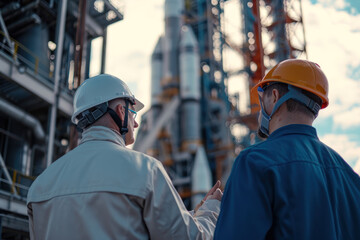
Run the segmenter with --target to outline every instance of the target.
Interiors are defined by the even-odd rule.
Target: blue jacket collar
[[[279,137],[284,135],[291,134],[297,134],[308,135],[315,138],[318,138],[317,133],[315,128],[309,125],[301,124],[290,124],[292,125],[287,125],[280,128],[274,131],[268,138],[268,140]]]

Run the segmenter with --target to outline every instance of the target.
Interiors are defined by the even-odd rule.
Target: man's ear
[[[123,108],[121,104],[119,104],[115,107],[115,111],[122,121],[124,120],[125,116],[125,111],[124,106]]]
[[[272,92],[271,98],[272,96],[271,100],[274,105],[280,98],[280,94],[278,90],[277,89],[273,89]]]

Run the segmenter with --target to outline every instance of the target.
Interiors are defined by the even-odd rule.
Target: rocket
[[[199,203],[200,203],[212,186],[212,177],[211,173],[204,148],[201,145],[197,150],[195,157],[195,159],[193,169],[191,176],[192,180],[192,195],[191,202],[193,207],[194,207]]]
[[[191,167],[191,172],[189,177],[192,196],[192,207],[196,206],[211,188],[212,184],[212,179],[209,165],[201,139],[201,107],[200,103],[201,97],[200,58],[197,39],[191,27],[184,24],[183,21],[184,4],[183,0],[165,0],[165,31],[164,35],[160,37],[153,51],[151,58],[151,113],[149,121],[154,125],[158,120],[162,113],[167,110],[165,106],[174,97],[180,98],[180,104],[169,121],[163,127],[167,132],[170,137],[171,143],[171,154],[179,154],[186,153],[185,155],[190,157],[186,160]],[[164,151],[164,149],[156,138],[151,147],[154,153]],[[162,162],[161,155],[159,157]]]

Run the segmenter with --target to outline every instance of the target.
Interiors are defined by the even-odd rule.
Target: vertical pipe
[[[92,47],[92,43],[93,39],[89,39],[86,43],[85,46],[86,44],[86,62],[85,66],[84,79],[88,79],[90,74],[91,66],[90,68],[91,55]]]
[[[103,74],[105,73],[105,67],[106,59],[106,55],[107,39],[107,28],[105,28],[104,31],[102,47],[102,51],[101,64],[101,68],[100,73]]]
[[[221,98],[225,103],[227,108],[227,112],[231,111],[230,110],[230,102],[228,101],[227,92],[228,92],[226,87],[225,84],[225,74],[223,66],[223,48],[225,43],[223,35],[222,22],[223,15],[224,9],[223,10],[224,0],[219,0],[217,5],[218,13],[218,20],[220,45],[219,43],[220,62],[219,60],[221,75],[221,84],[220,82],[221,90]]]
[[[76,86],[80,86],[81,82],[81,72],[82,60],[83,46],[85,29],[85,25],[86,5],[86,0],[79,0],[79,9],[76,36],[75,45],[75,49],[74,70],[74,81],[76,81]]]
[[[11,49],[12,54],[14,54],[14,47],[13,43],[10,39],[9,34],[6,27],[5,23],[2,16],[1,11],[0,10],[0,21],[1,27],[5,35],[6,40]]]
[[[61,65],[62,54],[63,48],[63,44],[65,28],[65,24],[67,5],[67,0],[62,0],[61,11],[60,15],[58,15],[57,28],[57,42],[55,67],[54,86],[54,97],[52,106],[51,111],[50,122],[49,135],[47,155],[47,167],[52,163],[53,155],[54,144],[55,132],[55,128],[57,113],[58,102],[59,92],[59,80]]]

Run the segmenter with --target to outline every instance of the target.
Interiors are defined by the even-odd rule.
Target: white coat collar
[[[121,135],[116,131],[112,129],[102,126],[94,126],[87,129],[82,133],[82,138],[80,142],[80,144],[81,144],[88,141],[108,141],[113,142],[121,146],[125,147],[125,143]]]

